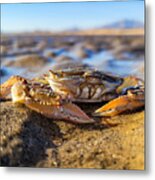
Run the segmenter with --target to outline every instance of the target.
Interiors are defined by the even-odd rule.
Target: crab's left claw
[[[74,123],[78,123],[82,124],[87,123],[94,123],[95,121],[91,118],[90,118],[77,106],[71,103],[67,103],[60,105],[55,106],[44,104],[39,104],[39,103],[34,101],[30,99],[27,99],[24,103],[25,105],[31,109],[44,115],[49,118],[50,118],[69,121]]]
[[[123,112],[132,111],[142,107],[144,107],[144,89],[140,88],[138,89],[134,88],[136,89],[128,90],[128,91],[126,95],[123,95],[111,101],[95,111],[94,116],[114,116],[123,113]]]
[[[11,89],[11,93],[12,99],[14,103],[21,103],[25,105],[29,108],[39,113],[40,113],[49,118],[62,120],[71,121],[74,123],[92,123],[95,121],[94,120],[90,118],[77,106],[73,104],[66,99],[61,98],[59,95],[55,94],[51,88],[49,88],[48,84],[42,84],[34,82],[27,82],[27,79],[23,82],[21,81],[14,84]]]

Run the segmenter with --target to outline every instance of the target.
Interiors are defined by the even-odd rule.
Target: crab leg
[[[74,123],[94,123],[94,120],[90,118],[77,106],[71,103],[67,103],[60,105],[54,106],[45,104],[41,104],[30,99],[26,100],[25,100],[24,104],[31,109],[35,111],[40,113],[49,118],[64,120],[73,122]]]
[[[11,89],[13,85],[17,82],[22,81],[26,80],[25,79],[19,76],[13,76],[9,78],[6,82],[1,85],[0,86],[0,99],[7,99],[11,92]]]
[[[111,101],[95,111],[94,116],[114,116],[127,111],[135,110],[144,106],[144,92],[140,91],[137,94],[137,91],[134,95],[134,92],[128,91],[127,95],[123,95]]]

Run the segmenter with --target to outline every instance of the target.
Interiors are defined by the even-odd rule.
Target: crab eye
[[[49,70],[50,77],[54,78],[56,78],[54,79],[59,78],[59,74],[51,70]]]

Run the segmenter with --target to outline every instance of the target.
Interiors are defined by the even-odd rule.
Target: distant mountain
[[[138,21],[130,20],[124,20],[110,24],[104,26],[103,28],[120,28],[124,29],[133,28],[143,28],[144,26],[144,24]]]
[[[72,32],[76,32],[80,31],[80,29],[76,27],[72,27],[74,28],[67,29],[67,31]]]

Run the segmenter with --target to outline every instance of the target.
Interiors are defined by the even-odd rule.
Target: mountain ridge
[[[112,23],[106,25],[99,28],[116,28],[129,29],[132,28],[130,29],[135,28],[143,28],[144,26],[144,24],[142,22],[134,20],[130,20],[127,19],[123,20]]]

